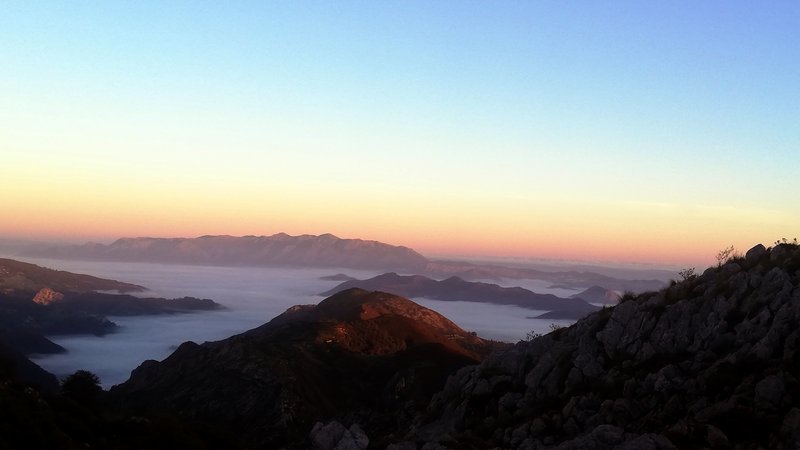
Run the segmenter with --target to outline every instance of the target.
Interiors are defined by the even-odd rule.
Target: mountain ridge
[[[594,285],[622,292],[627,291],[639,292],[662,288],[667,282],[656,279],[634,279],[620,278],[586,270],[567,270],[515,267],[463,261],[432,260],[408,247],[393,245],[371,240],[353,239],[341,239],[331,234],[290,236],[284,232],[268,236],[254,236],[206,235],[193,238],[178,237],[174,238],[126,237],[118,239],[110,244],[89,243],[77,245],[28,249],[23,255],[55,258],[126,262],[144,262],[233,267],[318,267],[400,271],[406,273],[416,273],[438,278],[457,276],[471,280],[531,279],[550,281],[555,286],[570,289],[582,289]]]
[[[550,294],[541,294],[519,287],[502,287],[496,284],[468,281],[456,276],[439,281],[420,275],[405,276],[390,272],[365,280],[354,280],[346,281],[320,295],[331,295],[344,289],[356,288],[389,292],[406,297],[426,298],[445,301],[469,301],[496,304],[513,305],[536,310],[545,310],[558,313],[559,318],[568,319],[578,319],[599,308],[579,298],[563,298]]]
[[[62,258],[77,258],[129,262],[149,262],[203,265],[265,266],[343,267],[359,269],[381,267],[402,268],[412,270],[422,270],[427,264],[427,259],[408,247],[391,245],[376,241],[357,239],[341,239],[331,234],[290,236],[284,232],[268,236],[252,236],[207,235],[194,238],[121,238],[108,245],[92,243],[77,246],[55,247],[33,251],[32,255]]]

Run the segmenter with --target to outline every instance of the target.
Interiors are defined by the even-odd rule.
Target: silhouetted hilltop
[[[459,368],[476,362],[502,344],[485,341],[461,329],[446,318],[409,300],[389,294],[352,289],[336,294],[317,305],[295,306],[261,327],[222,341],[199,345],[189,342],[183,344],[163,362],[147,361],[134,371],[129,381],[112,389],[111,393],[122,404],[136,411],[170,411],[195,421],[210,421],[230,427],[250,445],[271,448],[282,445],[309,448],[308,434],[315,421],[334,418],[356,422],[376,436],[391,434],[398,422],[407,424],[415,411],[424,406],[432,394],[441,388],[447,376]]]
[[[769,250],[757,245],[744,256],[709,269],[699,276],[689,274],[686,279],[658,292],[624,297],[620,305],[596,312],[572,326],[497,353],[478,365],[460,370],[432,400],[426,413],[421,414],[407,439],[418,443],[439,441],[448,448],[602,449],[745,448],[771,448],[794,449],[800,447],[800,247],[783,243]]]
[[[365,280],[354,280],[346,281],[321,294],[330,295],[339,291],[355,287],[363,289],[384,291],[407,297],[425,298],[448,301],[467,301],[498,304],[514,305],[537,310],[558,311],[559,318],[568,319],[578,319],[599,308],[579,298],[562,298],[549,294],[539,294],[520,287],[504,287],[494,284],[466,281],[458,277],[451,277],[441,281],[434,280],[421,275],[403,276],[393,273],[387,273]]]
[[[318,267],[338,267],[362,269],[385,268],[409,270],[422,270],[428,263],[422,255],[406,247],[390,245],[375,241],[356,239],[342,239],[330,234],[291,236],[283,233],[270,236],[204,236],[196,238],[122,238],[108,245],[91,243],[79,246],[57,247],[35,252],[37,256],[131,262],[178,263],[182,264],[203,265]]]

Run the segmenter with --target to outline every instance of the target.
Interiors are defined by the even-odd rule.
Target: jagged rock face
[[[431,395],[442,387],[448,375],[463,366],[475,363],[497,346],[462,330],[445,318],[408,300],[388,294],[353,289],[336,295],[315,306],[293,307],[264,326],[222,341],[204,344],[184,343],[163,362],[147,361],[134,371],[129,381],[112,389],[111,394],[118,402],[136,410],[147,411],[166,410],[196,421],[212,421],[239,433],[247,445],[257,448],[277,448],[288,445],[307,449],[311,444],[309,434],[314,423],[334,418],[350,426],[357,422],[368,434],[383,436],[408,425],[415,411],[423,409]]]
[[[800,436],[800,248],[784,244],[768,250],[756,247],[742,257],[661,291],[646,294],[591,315],[572,326],[490,356],[480,365],[461,369],[432,400],[426,413],[418,416],[416,431],[409,436],[418,442],[440,441],[452,448],[548,448],[571,449],[639,448],[799,448]]]

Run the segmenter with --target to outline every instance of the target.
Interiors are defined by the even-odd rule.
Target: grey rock
[[[394,443],[387,446],[385,450],[417,450],[417,445],[413,442],[407,441],[403,441],[405,442]]]
[[[762,244],[758,244],[753,247],[746,252],[745,257],[746,261],[751,262],[749,263],[755,262],[761,258],[766,252],[766,247]]]
[[[755,401],[756,407],[760,409],[771,410],[779,409],[782,403],[785,390],[785,384],[782,376],[775,375],[770,375],[757,383],[755,387]]]
[[[706,431],[706,440],[709,446],[713,449],[724,449],[730,447],[730,443],[726,435],[719,428],[709,425],[708,424]]]
[[[368,446],[369,440],[361,428],[356,424],[351,425],[349,429],[345,428],[342,424],[337,421],[332,421],[326,424],[318,422],[314,425],[310,434],[312,445],[315,450],[365,450]]]
[[[631,438],[620,445],[615,447],[615,450],[672,450],[676,448],[669,439],[662,435],[650,433]]]
[[[333,450],[342,438],[347,429],[340,423],[336,421],[332,421],[327,424],[320,422],[315,423],[310,434],[312,445],[315,450]]]
[[[449,450],[449,448],[445,446],[438,442],[426,442],[422,447],[420,450]]]

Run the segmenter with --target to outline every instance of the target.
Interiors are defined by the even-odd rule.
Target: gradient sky
[[[713,261],[715,252],[731,243],[744,250],[756,243],[800,236],[800,2],[677,1],[673,2],[511,1],[218,2],[12,1],[0,2],[0,236],[106,241],[121,236],[195,236],[205,234],[331,233],[408,245],[428,255],[484,255],[694,264]]]

